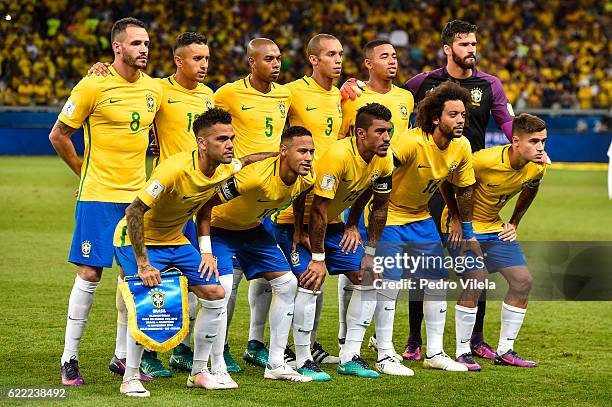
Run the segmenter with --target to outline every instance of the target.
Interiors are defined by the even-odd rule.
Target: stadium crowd
[[[514,108],[610,108],[612,89],[611,48],[606,27],[610,26],[610,14],[606,12],[606,2],[594,0],[553,0],[545,2],[505,0],[493,3],[469,0],[413,2],[369,0],[346,0],[329,2],[275,1],[238,1],[227,2],[204,0],[181,2],[138,0],[103,0],[70,2],[66,0],[24,0],[17,2],[4,2],[0,24],[0,105],[55,105],[65,102],[71,89],[96,60],[109,61],[112,54],[108,34],[114,20],[130,14],[148,23],[151,45],[148,72],[155,77],[167,76],[175,70],[170,47],[177,35],[184,31],[198,31],[209,37],[212,59],[208,80],[213,89],[248,73],[244,46],[250,39],[260,36],[271,38],[280,46],[283,53],[281,83],[288,82],[310,71],[304,56],[305,41],[315,33],[324,32],[337,36],[344,44],[343,80],[353,76],[365,77],[364,68],[360,66],[362,45],[376,37],[390,40],[398,51],[400,63],[398,79],[401,83],[419,72],[445,65],[445,57],[440,47],[439,32],[443,23],[456,17],[479,24],[478,69],[498,75]]]

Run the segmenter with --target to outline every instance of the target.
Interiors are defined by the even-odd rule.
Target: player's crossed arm
[[[151,265],[148,256],[145,243],[144,228],[144,214],[151,208],[137,197],[126,209],[126,215],[127,227],[133,251],[135,255],[138,267],[138,274],[145,286],[152,287],[161,284],[161,278],[159,270]]]

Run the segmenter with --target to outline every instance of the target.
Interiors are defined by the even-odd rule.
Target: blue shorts
[[[436,226],[432,218],[428,218],[423,220],[396,226],[385,226],[377,246],[376,252],[375,265],[383,268],[383,278],[397,281],[403,278],[448,279],[448,271],[445,266],[445,259],[443,247],[440,241]]]
[[[189,241],[194,248],[199,252],[199,248],[198,237],[197,229],[194,221],[191,217],[185,224],[183,228],[183,234]]]
[[[151,265],[161,271],[172,266],[177,268],[187,277],[189,286],[212,285],[216,285],[221,284],[212,277],[208,282],[205,278],[200,278],[200,274],[198,270],[201,260],[201,254],[190,244],[182,245],[170,245],[166,246],[150,245],[146,246],[149,259]],[[137,275],[138,271],[138,267],[132,246],[114,247],[116,261],[123,269],[126,276]]]
[[[498,237],[498,233],[489,233],[485,234],[474,234],[479,242],[484,256],[484,264],[489,272],[496,272],[498,269],[517,266],[526,266],[527,264],[521,248],[518,241],[501,241]],[[482,264],[482,260],[478,262],[480,267],[467,267],[468,260],[463,260],[466,264],[463,270],[454,270],[459,274],[463,271],[470,271],[481,268]],[[449,253],[455,258],[461,258],[460,252],[460,248],[453,249],[449,248]],[[468,257],[476,258],[474,254],[469,252],[462,257],[470,258]],[[444,240],[448,240],[448,234],[444,234]]]
[[[235,256],[247,280],[261,277],[260,274],[266,272],[287,272],[291,269],[283,253],[272,236],[261,225],[247,230],[235,231],[215,227],[211,228],[212,251],[217,260],[217,264],[220,275],[230,275],[234,272],[232,258]]]
[[[325,262],[330,274],[335,275],[360,269],[363,255],[363,248],[360,244],[356,252],[347,254],[341,252],[339,246],[344,230],[344,224],[341,223],[327,225],[324,244],[326,258]],[[291,269],[295,275],[299,275],[305,271],[311,259],[311,254],[303,245],[298,245],[294,253],[291,252],[292,246],[292,238],[294,229],[292,224],[274,224],[273,227],[275,239],[285,255],[290,261]]]
[[[113,242],[113,238],[116,225],[125,215],[125,209],[130,205],[126,203],[96,202],[87,201],[77,201],[75,213],[75,225],[69,257],[69,262],[79,265],[85,265],[93,267],[97,267],[108,268],[112,267],[114,250]]]
[[[367,241],[367,229],[365,221],[366,216],[365,211],[364,212],[360,217],[358,225],[358,229],[360,233],[361,237],[363,241]],[[347,208],[342,214],[341,218],[342,218],[345,224],[347,219],[350,212],[350,208]],[[371,200],[368,204],[369,205],[371,204]]]

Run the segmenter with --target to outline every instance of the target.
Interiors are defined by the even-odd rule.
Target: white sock
[[[313,347],[315,342],[316,342],[319,323],[323,307],[323,291],[324,283],[320,288],[317,296],[315,316],[313,327],[310,337],[311,344],[311,348]]]
[[[269,310],[272,296],[270,285],[266,279],[262,278],[251,280],[248,292],[248,297],[250,309],[250,319],[249,340],[256,340],[264,344],[265,329],[265,325]]]
[[[306,361],[313,359],[311,353],[311,336],[314,324],[317,304],[317,293],[300,287],[299,286],[295,300],[295,308],[293,322],[293,335],[295,347],[296,361],[296,367],[301,368]]]
[[[382,360],[387,356],[394,356],[395,352],[393,344],[393,329],[395,310],[396,300],[399,292],[399,288],[387,289],[381,289],[376,291],[376,306],[374,314],[375,325],[378,353],[378,360]]]
[[[68,314],[65,335],[64,351],[61,360],[62,364],[67,362],[74,356],[78,361],[78,350],[80,342],[88,317],[93,301],[95,291],[100,282],[92,282],[84,280],[77,275],[70,295],[68,307]]]
[[[189,322],[189,331],[182,342],[183,345],[190,347],[191,345],[191,335],[193,331],[194,326],[198,308],[198,297],[192,292],[188,292]]]
[[[126,356],[126,367],[123,379],[125,381],[132,377],[140,378],[139,371],[140,364],[142,356],[144,351],[144,347],[136,342],[132,335],[128,332],[126,340],[127,355]]]
[[[227,367],[225,363],[223,355],[225,342],[226,342],[227,312],[224,319],[223,317],[219,326],[218,334],[213,343],[211,351],[211,373],[222,372],[227,372]],[[227,307],[232,291],[233,279],[233,275],[220,276],[220,282],[225,291],[225,307]]]
[[[123,282],[122,278],[118,276],[118,280],[116,292],[117,323],[116,344],[114,354],[118,359],[125,359],[127,352],[127,321],[127,310],[125,302],[119,288],[119,284]]]
[[[338,338],[342,340],[346,338],[347,327],[346,324],[346,316],[349,303],[350,302],[353,290],[353,285],[349,278],[342,274],[338,275],[338,299],[339,321],[339,325]]]
[[[466,307],[456,304],[455,307],[456,342],[456,358],[466,353],[471,353],[470,344],[470,340],[476,319],[477,307],[472,308]]]
[[[231,294],[227,306],[227,321],[225,337],[225,344],[229,343],[228,342],[229,334],[228,335],[230,325],[233,317],[237,296],[239,284],[243,276],[242,269],[238,268],[233,268],[233,282],[231,290]]]
[[[430,357],[443,351],[443,338],[445,323],[447,307],[445,290],[438,290],[425,288],[424,292],[424,313],[427,339],[426,356]]]
[[[269,313],[270,331],[270,340],[268,364],[272,369],[279,367],[284,363],[284,351],[286,346],[294,312],[294,303],[297,287],[297,278],[290,272],[289,272],[268,282],[272,288],[272,300]]]
[[[501,326],[499,342],[497,350],[498,355],[502,355],[510,350],[514,350],[514,342],[519,332],[525,317],[526,309],[512,306],[502,302],[501,319]]]
[[[193,360],[192,375],[199,373],[203,367],[206,367],[213,343],[218,334],[219,326],[222,320],[225,316],[225,299],[213,300],[200,299],[199,300],[201,307],[196,319],[194,330],[194,353]]]
[[[347,329],[346,334],[346,340],[340,352],[340,357],[341,363],[345,363],[351,360],[356,355],[360,355],[360,349],[366,331],[371,322],[376,306],[376,291],[373,286],[365,286],[357,285],[353,287],[353,291],[350,302],[347,309],[346,320]]]

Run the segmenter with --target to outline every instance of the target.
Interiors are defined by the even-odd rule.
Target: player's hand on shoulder
[[[324,261],[313,261],[311,260],[308,265],[306,271],[299,276],[299,282],[300,286],[306,289],[314,291],[318,291],[322,285],[324,280],[327,273],[327,269],[326,265]]]
[[[346,254],[352,253],[356,253],[359,245],[362,241],[359,231],[357,226],[347,226],[344,230],[342,238],[339,244],[341,251]]]
[[[355,78],[350,78],[344,82],[340,89],[341,97],[342,101],[349,99],[354,100],[361,95],[366,86],[365,83]]]
[[[517,238],[516,228],[515,225],[508,223],[504,223],[502,227],[503,227],[503,231],[498,234],[499,239],[503,241],[515,241]]]
[[[109,67],[111,64],[107,62],[97,62],[91,67],[90,67],[87,73],[87,76],[95,75],[98,76],[104,76],[104,77],[110,74],[110,70]]]
[[[198,269],[200,273],[200,278],[206,277],[206,281],[210,281],[210,279],[214,276],[215,281],[219,281],[219,275],[217,267],[217,262],[215,258],[212,253],[201,253],[201,262]]]
[[[143,282],[145,286],[149,287],[153,287],[161,284],[161,276],[159,270],[150,264],[138,265],[138,276]]]

